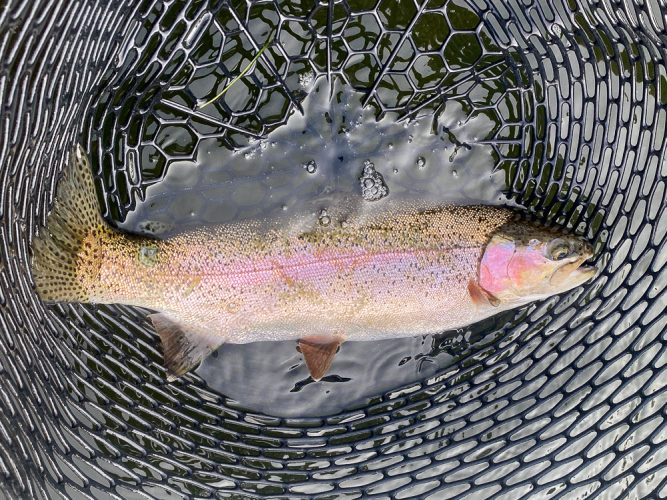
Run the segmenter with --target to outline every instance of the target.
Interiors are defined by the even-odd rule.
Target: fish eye
[[[570,248],[568,244],[564,241],[560,239],[554,239],[550,244],[548,250],[548,257],[552,260],[556,261],[561,260],[569,256],[570,252]]]

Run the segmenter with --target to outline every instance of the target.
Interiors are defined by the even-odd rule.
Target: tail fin
[[[47,219],[47,225],[40,230],[32,245],[33,256],[32,271],[37,293],[45,302],[87,302],[89,294],[80,273],[82,261],[92,262],[85,256],[95,251],[95,247],[87,238],[112,230],[101,217],[89,160],[80,145],[76,147],[57,187],[55,204]]]

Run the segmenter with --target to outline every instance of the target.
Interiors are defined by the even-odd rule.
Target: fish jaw
[[[572,289],[582,285],[588,282],[592,279],[596,277],[598,273],[598,269],[593,266],[581,266],[574,270],[570,272],[566,290]]]

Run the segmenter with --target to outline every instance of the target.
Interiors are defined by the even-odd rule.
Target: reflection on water
[[[444,334],[366,342],[347,342],[342,345],[327,376],[317,383],[312,380],[294,342],[264,342],[249,344],[231,344],[222,346],[215,354],[203,362],[196,372],[212,388],[239,402],[243,406],[270,415],[290,417],[320,416],[333,414],[363,405],[373,396],[434,376],[459,360],[461,355],[485,336],[489,342],[498,338],[503,326],[515,316],[515,312],[508,312],[465,329]]]

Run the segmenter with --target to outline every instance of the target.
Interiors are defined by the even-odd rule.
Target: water
[[[328,374],[318,382],[312,381],[294,342],[262,342],[250,344],[231,344],[223,346],[197,369],[196,373],[205,380],[208,386],[238,402],[242,406],[270,415],[288,417],[325,416],[363,406],[369,398],[434,376],[459,361],[460,355],[487,334],[494,339],[499,338],[503,326],[514,318],[515,313],[510,312],[464,330],[444,334],[366,342],[347,342],[342,345]]]
[[[351,215],[378,208],[376,202],[371,206],[368,201],[381,201],[379,209],[386,210],[391,204],[436,205],[444,202],[497,204],[506,202],[504,172],[497,168],[497,155],[492,144],[474,141],[487,137],[498,125],[485,114],[468,115],[460,103],[449,102],[436,113],[398,122],[396,114],[387,114],[378,121],[374,109],[362,106],[363,94],[336,80],[331,98],[328,82],[320,78],[302,102],[304,114],[293,112],[286,123],[261,139],[249,139],[244,146],[233,149],[221,147],[218,139],[200,139],[192,160],[172,161],[163,181],[148,188],[144,198],[119,226],[131,232],[146,231],[146,221],[164,231],[250,219],[273,220],[277,217],[309,215],[314,223],[322,208],[338,214],[338,222]],[[191,142],[193,134],[186,128],[175,129],[157,136],[162,150],[176,150]]]

